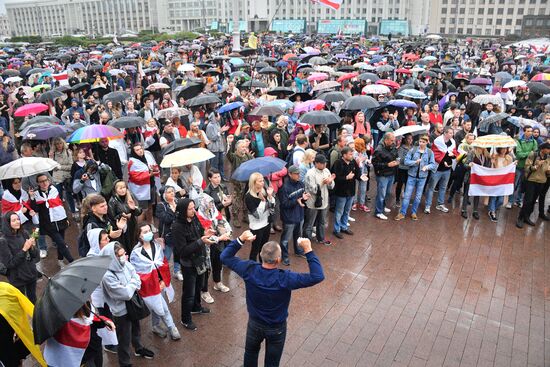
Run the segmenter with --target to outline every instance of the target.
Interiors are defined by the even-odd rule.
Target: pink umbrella
[[[307,79],[309,81],[320,81],[325,80],[329,77],[328,76],[326,73],[320,72],[315,72],[308,76]]]
[[[313,99],[315,100],[311,100],[301,103],[300,103],[296,106],[294,110],[296,113],[307,112],[311,111],[312,110],[323,108],[325,105],[325,101],[317,99]]]
[[[48,110],[49,107],[47,105],[40,103],[30,103],[32,104],[27,104],[20,107],[15,111],[14,116],[18,117],[22,117],[26,116],[31,115],[31,114],[36,115],[44,111]]]

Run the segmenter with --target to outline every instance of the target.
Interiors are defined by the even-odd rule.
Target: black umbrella
[[[204,105],[216,103],[221,103],[221,101],[216,95],[212,94],[203,94],[205,95],[200,95],[196,97],[192,98],[187,101],[187,105],[190,107],[194,107]]]
[[[319,111],[314,111],[308,112],[301,117],[299,122],[312,125],[323,125],[340,124],[340,118],[334,112],[321,110]]]
[[[267,62],[257,62],[254,67],[255,67],[255,69],[259,70],[270,66]]]
[[[269,106],[262,106],[255,109],[250,112],[249,115],[256,116],[265,116],[263,115],[270,116],[276,116],[284,114],[284,112],[280,107],[273,105]]]
[[[449,92],[457,92],[458,90],[452,83],[448,81],[444,81],[445,84],[447,88],[448,93]]]
[[[500,121],[505,119],[509,117],[510,115],[506,113],[502,112],[495,114],[488,117],[482,120],[484,122],[482,123],[488,124]]]
[[[298,92],[300,93],[295,93],[289,97],[289,100],[293,102],[296,102],[297,98],[300,97],[300,101],[306,101],[312,99],[312,98],[311,94],[304,92]]]
[[[400,123],[404,120],[405,116],[404,109],[400,107],[391,105],[388,105],[384,103],[377,108],[373,110],[372,114],[368,114],[364,117],[371,121],[375,126],[377,122],[381,120],[381,114],[384,109],[387,109],[389,113],[393,114],[397,113],[397,119]]]
[[[437,77],[437,73],[431,70],[427,70],[423,72],[418,76],[421,77],[428,77],[433,78]]]
[[[100,283],[112,260],[109,256],[82,257],[67,266],[50,279],[42,296],[36,305],[34,309],[32,324],[35,344],[40,344],[52,336],[67,322],[73,317],[74,313],[80,309],[88,300],[90,296]]]
[[[279,72],[276,68],[268,66],[269,67],[265,67],[258,71],[258,73],[263,74],[279,74]]]
[[[20,76],[20,71],[18,70],[11,69],[7,69],[2,72],[2,76],[12,77],[19,76]]]
[[[288,96],[289,96],[295,93],[294,92],[292,89],[283,87],[276,87],[271,90],[267,92],[268,95],[277,96],[282,93]]]
[[[85,82],[81,83],[79,83],[72,86],[72,88],[71,88],[73,92],[80,92],[84,90],[88,90],[90,88],[90,84]]]
[[[317,99],[320,99],[328,103],[344,101],[348,98],[350,97],[346,96],[343,92],[334,91],[330,91],[332,92],[327,92],[322,94],[317,97]]]
[[[92,71],[98,71],[103,69],[103,65],[99,64],[89,64],[87,68],[87,70]]]
[[[107,88],[99,86],[100,87],[95,87],[88,90],[89,91],[85,94],[84,98],[87,98],[95,92],[97,92],[98,93],[100,98],[108,94],[109,92],[109,90]]]
[[[58,124],[62,121],[60,119],[54,116],[36,116],[23,123],[19,128],[20,132],[21,131],[27,127],[32,125],[39,124],[47,124],[45,123],[54,124]]]
[[[46,103],[50,101],[53,101],[58,98],[63,97],[64,93],[57,90],[51,90],[41,94],[39,98],[38,97],[37,102],[42,103]]]
[[[526,84],[529,89],[529,92],[542,95],[550,93],[550,87],[540,82],[530,82]]]
[[[536,101],[539,104],[550,104],[550,95],[546,95]]]
[[[123,129],[135,127],[140,127],[145,125],[147,121],[143,118],[139,116],[124,116],[126,117],[122,117],[109,121],[108,125],[115,127],[119,129]]]
[[[214,76],[221,75],[221,72],[217,69],[212,68],[205,70],[202,74],[202,76]]]
[[[204,63],[198,63],[200,64],[196,64],[196,68],[197,67],[201,69],[207,69],[215,67],[215,65],[214,64]]]
[[[39,68],[33,68],[29,70],[24,74],[28,76],[30,75],[39,73],[40,74],[44,73],[48,71],[52,72],[51,71],[51,69]]]
[[[204,85],[203,83],[188,83],[186,86],[177,88],[176,89],[175,91],[178,98],[182,97],[187,100],[197,96],[198,95],[203,91]]]
[[[474,94],[474,95],[487,94],[487,91],[482,88],[482,87],[475,85],[468,85],[470,86],[466,86],[464,89],[466,92]]]
[[[352,66],[348,65],[344,65],[337,68],[337,71],[346,72],[354,72],[356,69]]]
[[[265,83],[257,80],[251,80],[243,83],[241,86],[245,88],[266,88],[269,86]]]
[[[176,140],[169,144],[164,147],[161,152],[161,155],[164,156],[171,153],[184,149],[196,146],[200,144],[201,140],[197,138],[181,138],[183,139]]]
[[[131,94],[126,92],[110,92],[112,93],[108,93],[103,96],[103,102],[111,101],[114,103],[121,102],[131,97]],[[92,89],[89,91],[91,92],[94,90]]]
[[[72,88],[70,86],[66,85],[62,85],[62,86],[57,87],[51,90],[56,91],[58,91],[64,93],[69,92],[67,91],[72,91]]]
[[[344,102],[341,108],[343,110],[362,110],[375,108],[380,106],[377,100],[369,96],[362,95],[360,96],[355,96],[351,97]]]
[[[255,49],[248,48],[244,48],[239,51],[239,54],[245,57],[250,56],[256,53],[258,51]]]
[[[365,80],[363,81],[369,80],[374,83],[379,80],[380,80],[379,76],[373,73],[372,73],[366,72],[368,73],[363,73],[358,76],[359,81],[360,80]]]

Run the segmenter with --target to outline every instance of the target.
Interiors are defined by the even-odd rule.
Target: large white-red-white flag
[[[343,2],[343,0],[312,0],[313,3],[317,3],[324,6],[329,7],[335,10],[338,10],[342,4]]]
[[[516,165],[512,164],[501,168],[489,168],[474,164],[471,168],[469,189],[468,196],[504,196],[513,194],[514,189],[515,171]]]

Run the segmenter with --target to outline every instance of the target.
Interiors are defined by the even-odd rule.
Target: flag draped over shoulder
[[[514,190],[515,170],[516,166],[515,164],[511,164],[505,167],[497,168],[489,168],[474,164],[471,169],[469,190],[468,195],[471,196],[502,196],[511,195]]]

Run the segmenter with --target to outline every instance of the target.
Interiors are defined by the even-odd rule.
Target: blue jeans
[[[375,214],[383,214],[385,206],[385,201],[389,200],[391,194],[391,190],[394,180],[394,175],[390,176],[376,176],[377,186],[377,191],[375,209]]]
[[[368,181],[364,181],[360,180],[361,181],[357,181],[357,193],[354,199],[354,202],[360,205],[364,205],[365,203],[366,194]]]
[[[348,230],[348,221],[349,215],[353,202],[354,196],[345,197],[337,196],[335,198],[334,227],[334,232],[338,233],[342,230]]]
[[[173,255],[173,247],[168,245],[165,245],[164,248],[164,254],[168,262],[169,262]],[[174,258],[174,268],[173,266],[174,273],[181,271],[181,267],[179,261],[176,261]]]
[[[303,221],[299,223],[293,224],[283,223],[283,228],[280,241],[282,253],[282,259],[288,259],[289,256],[288,243],[291,237],[293,238],[294,252],[296,254],[303,254],[303,252],[297,245],[297,239],[301,236],[302,232]]]
[[[414,190],[415,191],[415,195],[412,207],[411,213],[416,214],[422,198],[423,191],[427,178],[419,178],[408,176],[407,182],[405,187],[405,191],[400,212],[401,214],[406,215],[411,198]]]
[[[287,327],[286,322],[275,326],[269,326],[251,319],[248,320],[244,358],[244,367],[258,367],[258,362],[259,352],[261,347],[261,343],[265,340],[265,354],[264,367],[278,367],[280,362],[286,338]]]
[[[212,152],[215,156],[210,160],[211,168],[215,168],[219,171],[222,178],[225,178],[224,169],[224,153],[225,152],[222,151],[218,152]]]
[[[451,170],[445,171],[437,171],[431,175],[427,192],[426,197],[425,207],[430,208],[432,201],[434,190],[437,185],[438,191],[437,205],[442,205],[444,204],[446,188],[450,178]]]
[[[489,198],[488,210],[494,212],[501,207],[504,201],[504,196],[498,196],[494,197],[494,196]]]
[[[524,194],[525,189],[524,188],[523,178],[524,176],[524,169],[516,167],[515,173],[514,188],[514,192],[513,194],[509,196],[509,202],[513,204],[514,203],[519,204],[522,202]]]

